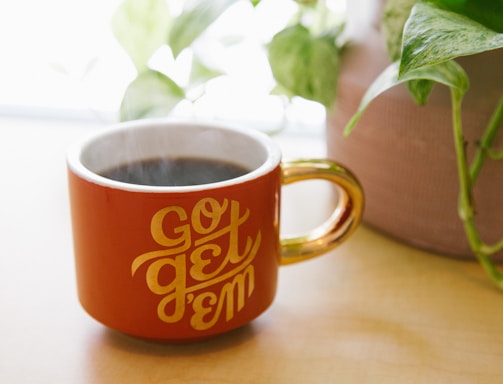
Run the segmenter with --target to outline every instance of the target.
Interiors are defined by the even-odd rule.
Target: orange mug
[[[276,291],[278,266],[311,258],[328,251],[346,239],[357,227],[361,219],[364,199],[360,185],[350,171],[329,160],[301,160],[282,163],[280,149],[272,139],[259,131],[204,123],[151,120],[121,123],[95,134],[69,149],[67,159],[75,259],[79,300],[86,311],[105,326],[136,337],[163,342],[187,342],[208,338],[245,325],[265,311],[273,301]],[[319,227],[300,236],[287,238],[279,234],[281,185],[308,179],[324,179],[334,183],[339,189],[337,206],[329,219]],[[145,185],[129,179],[114,178],[109,172],[127,164],[145,164],[163,159],[223,164],[239,168],[242,174],[191,184],[182,178],[194,174],[192,168],[182,169],[172,185]]]

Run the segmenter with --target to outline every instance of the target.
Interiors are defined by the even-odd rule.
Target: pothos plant
[[[117,39],[128,54],[135,67],[137,74],[124,92],[120,109],[120,120],[129,120],[147,117],[168,115],[182,100],[197,101],[204,93],[204,86],[213,79],[225,74],[207,62],[199,49],[209,28],[217,22],[224,12],[238,3],[246,4],[249,8],[259,7],[268,1],[273,2],[278,0],[122,0],[112,18],[112,29]],[[341,47],[337,39],[343,28],[343,21],[337,12],[332,11],[325,0],[289,0],[296,10],[289,22],[279,27],[277,32],[265,46],[269,64],[278,85],[270,92],[290,97],[297,96],[318,102],[327,107],[331,106],[335,98]],[[173,62],[183,54],[189,55],[191,69],[188,81],[180,81],[167,70],[168,65],[159,65],[153,69],[151,62],[152,56],[162,48],[168,48]],[[234,36],[221,44],[235,44],[240,29],[237,21]],[[173,10],[182,3],[182,10]]]
[[[503,276],[491,258],[496,253],[503,250],[503,238],[495,244],[486,244],[481,238],[474,221],[475,213],[473,194],[473,187],[486,160],[503,160],[503,152],[493,148],[493,142],[497,132],[501,128],[503,117],[503,83],[501,87],[502,94],[486,127],[478,142],[478,147],[472,160],[467,158],[462,122],[462,104],[463,98],[469,87],[469,78],[461,66],[455,61],[457,57],[476,54],[503,47],[503,0],[422,0],[417,2],[412,2],[410,14],[406,17],[398,49],[392,45],[388,47],[391,55],[395,54],[397,60],[387,67],[368,89],[362,100],[358,110],[345,128],[345,135],[349,134],[371,102],[388,89],[402,83],[406,83],[411,94],[418,104],[425,104],[434,84],[438,83],[449,87],[451,96],[452,114],[452,126],[459,184],[458,214],[462,222],[471,249],[491,279],[499,288],[503,289]],[[385,12],[393,18],[398,19],[393,7],[403,2],[389,0]],[[400,22],[394,19],[394,25],[400,27]]]

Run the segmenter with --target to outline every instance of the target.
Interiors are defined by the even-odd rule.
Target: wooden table
[[[68,202],[66,186],[65,153],[68,144],[87,132],[102,126],[65,122],[1,119],[0,124],[0,234],[0,383],[104,383],[240,383],[309,384],[318,383],[503,383],[503,293],[493,288],[477,263],[456,261],[417,250],[396,242],[366,227],[361,227],[349,241],[325,256],[281,269],[278,295],[272,307],[252,324],[217,339],[197,344],[172,346],[146,343],[106,329],[87,315],[80,307],[76,294]],[[282,226],[286,230],[297,230],[321,220],[331,204],[329,188],[313,183],[285,191]],[[287,154],[320,155],[323,143],[289,137],[279,139]],[[312,206],[305,206],[306,196],[314,197]]]

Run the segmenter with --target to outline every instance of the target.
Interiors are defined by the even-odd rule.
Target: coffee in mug
[[[108,178],[119,181],[129,183],[156,186],[176,186],[209,184],[234,178],[246,174],[249,170],[234,163],[200,158],[156,158],[123,164],[108,170],[103,171],[101,175]]]

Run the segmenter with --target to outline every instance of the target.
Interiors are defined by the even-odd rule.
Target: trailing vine
[[[459,215],[463,223],[465,232],[471,249],[486,272],[493,282],[501,289],[503,289],[503,275],[498,269],[491,257],[492,256],[503,249],[503,237],[496,244],[490,245],[482,241],[474,221],[474,201],[472,191],[484,162],[487,158],[497,160],[502,158],[502,152],[496,152],[492,147],[493,141],[502,122],[503,118],[503,94],[500,99],[479,143],[479,145],[470,167],[467,161],[462,127],[460,101],[453,94],[452,98],[453,110],[453,130],[456,152],[459,182],[460,186],[459,199]]]

